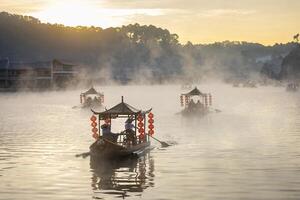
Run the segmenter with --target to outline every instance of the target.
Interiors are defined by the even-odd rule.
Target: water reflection
[[[143,191],[149,187],[154,187],[154,161],[150,154],[147,154],[142,157],[136,158],[130,158],[119,160],[102,160],[91,157],[90,161],[90,165],[92,172],[92,181],[91,185],[94,192],[94,199],[113,198],[123,198],[131,196],[141,196]]]

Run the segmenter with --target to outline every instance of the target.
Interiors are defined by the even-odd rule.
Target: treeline
[[[155,80],[162,80],[175,78],[200,79],[209,75],[224,78],[235,76],[246,77],[253,73],[259,72],[264,64],[264,59],[269,60],[275,57],[286,55],[293,47],[293,43],[285,44],[277,44],[273,46],[264,46],[260,44],[243,42],[230,42],[228,41],[206,45],[199,44],[195,45],[190,42],[186,44],[180,44],[178,40],[178,35],[170,33],[168,30],[149,25],[132,24],[120,27],[103,29],[98,27],[70,27],[57,24],[49,24],[41,23],[38,19],[28,16],[15,15],[3,12],[0,15],[0,58],[8,58],[14,61],[22,61],[27,62],[57,59],[70,61],[79,64],[84,67],[87,76],[96,79],[100,76],[104,75],[119,81],[127,82],[133,79],[141,79],[145,77]]]

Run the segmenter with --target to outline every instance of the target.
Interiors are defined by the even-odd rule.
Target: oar
[[[150,137],[159,142],[162,146],[162,147],[166,147],[171,146],[171,145],[165,142],[161,141],[158,139],[149,134],[148,134]]]
[[[76,154],[75,157],[80,157],[85,158],[89,156],[90,156],[90,152],[84,152],[86,153]]]

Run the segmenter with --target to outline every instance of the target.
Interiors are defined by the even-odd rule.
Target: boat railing
[[[128,139],[129,133],[127,133],[123,131],[124,132],[118,133],[118,135],[117,142],[115,142],[119,145],[124,146],[128,146],[129,143],[133,141],[129,141]],[[134,136],[135,138],[133,139],[137,142],[135,143],[138,144],[143,142],[145,141],[140,140],[139,137],[135,136]]]

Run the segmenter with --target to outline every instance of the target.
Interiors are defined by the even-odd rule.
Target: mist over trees
[[[279,75],[281,79],[294,80],[292,81],[299,80],[300,78],[300,45],[298,45],[283,59],[282,64],[281,70]]]
[[[38,19],[28,16],[15,15],[4,12],[0,14],[0,58],[8,58],[13,61],[21,61],[25,62],[40,61],[58,59],[69,61],[81,65],[85,71],[85,75],[93,79],[104,78],[109,78],[126,83],[132,80],[147,78],[156,81],[162,81],[177,78],[189,80],[199,80],[209,76],[217,77],[223,79],[234,77],[249,78],[254,74],[259,74],[266,63],[271,65],[269,70],[273,70],[273,61],[279,58],[283,59],[294,47],[294,43],[282,44],[276,44],[273,46],[265,46],[257,43],[237,42],[232,42],[228,41],[211,44],[192,44],[190,41],[185,44],[180,44],[178,40],[178,35],[171,33],[167,30],[151,25],[130,24],[126,26],[103,29],[99,27],[70,27],[58,24],[49,24],[41,23]]]

